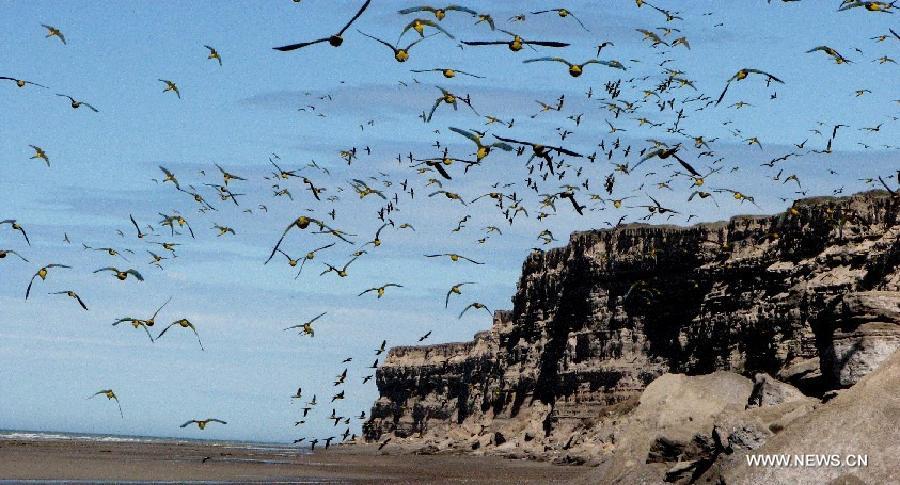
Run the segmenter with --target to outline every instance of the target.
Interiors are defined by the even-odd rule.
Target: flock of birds
[[[758,204],[747,188],[722,186],[715,179],[742,170],[717,151],[716,143],[739,143],[764,149],[761,139],[744,132],[730,120],[723,123],[733,138],[725,141],[690,130],[688,120],[704,110],[741,110],[777,98],[776,88],[789,82],[787,76],[755,67],[741,67],[711,93],[703,93],[689,73],[677,67],[674,52],[692,49],[688,34],[680,29],[681,13],[640,0],[633,3],[656,27],[636,30],[653,61],[655,73],[633,78],[628,72],[639,60],[618,60],[604,55],[616,46],[610,39],[598,43],[594,57],[576,64],[561,55],[570,44],[563,39],[531,38],[516,33],[516,24],[538,21],[568,22],[574,30],[592,32],[576,13],[564,8],[539,10],[501,19],[463,5],[409,7],[398,11],[398,42],[390,42],[373,33],[357,30],[353,42],[372,42],[377,49],[388,48],[398,64],[412,61],[411,49],[425,42],[447,42],[463,50],[498,47],[497,56],[534,52],[523,64],[558,66],[574,79],[586,75],[586,69],[605,69],[603,90],[590,89],[583,95],[606,112],[601,121],[589,122],[591,114],[568,112],[566,95],[537,103],[539,108],[530,118],[553,116],[562,126],[550,133],[524,137],[505,134],[516,127],[516,119],[479,113],[473,96],[445,86],[435,86],[435,102],[420,113],[421,122],[436,124],[445,109],[471,111],[471,127],[446,126],[452,141],[467,144],[472,151],[458,151],[438,139],[431,154],[397,154],[396,165],[406,176],[379,174],[333,183],[329,168],[313,161],[296,169],[273,153],[269,158],[271,173],[264,176],[272,199],[333,205],[344,197],[377,201],[378,228],[369,236],[360,236],[341,226],[337,209],[305,209],[272,234],[272,245],[259,264],[286,264],[298,280],[304,269],[327,257],[316,271],[320,277],[346,278],[355,262],[375,255],[389,231],[416,231],[411,223],[401,221],[403,203],[422,196],[443,199],[448,206],[466,212],[450,231],[461,232],[481,214],[495,211],[510,227],[521,218],[533,218],[539,223],[563,211],[562,202],[580,216],[607,211],[616,215],[604,223],[613,227],[629,222],[620,209],[638,209],[646,212],[639,220],[692,222],[694,204],[719,204],[724,196],[739,204]],[[267,204],[246,205],[243,198],[254,197],[246,188],[250,176],[215,164],[202,185],[188,182],[187,177],[161,165],[156,182],[193,207],[194,212],[161,212],[150,222],[130,215],[117,235],[124,241],[144,245],[140,250],[82,244],[83,250],[95,252],[115,264],[103,263],[92,273],[110,276],[124,284],[138,284],[146,278],[131,262],[141,254],[150,258],[142,264],[161,270],[175,263],[179,246],[202,236],[188,221],[221,214],[216,204],[227,204],[247,213],[267,214]],[[827,155],[846,137],[839,137],[841,127],[864,135],[877,133],[897,122],[898,115],[872,121],[872,126],[818,125],[809,130],[812,136],[763,164],[776,184],[795,187],[794,195],[807,195],[800,177],[787,162],[810,154]],[[171,298],[148,315],[117,318],[111,325],[125,324],[145,333],[150,342],[158,342],[169,330],[195,337],[200,351],[205,350],[196,323],[176,315],[157,322]],[[524,178],[493,182],[491,191],[471,197],[453,186],[503,156],[524,159]],[[38,290],[69,299],[84,312],[90,308],[76,291],[51,286],[57,273],[75,269],[61,262],[43,262],[35,271],[23,293],[24,300],[33,300]],[[353,25],[368,11],[372,0],[365,0],[355,14],[333,35],[273,48],[296,55],[319,44],[340,48]],[[0,220],[0,238],[15,234],[22,240],[14,249],[0,249],[0,261],[10,256],[30,265],[28,221]],[[354,440],[350,420],[365,420],[367,413],[343,416],[333,406],[327,419],[335,427],[343,423],[346,431],[326,438],[303,436],[294,442],[329,447],[336,440]],[[891,56],[900,44],[896,29],[872,35],[873,47],[883,50],[868,62],[897,64]],[[475,69],[425,65],[410,72],[441,76],[446,84],[460,76],[476,79],[487,77]],[[599,143],[590,152],[564,145],[573,132],[603,126]],[[894,14],[894,2],[842,1],[838,11]],[[863,60],[846,56],[832,46],[810,46],[807,55],[826,55],[841,69]],[[873,174],[863,181],[897,195],[900,172]],[[378,281],[357,296],[380,299],[405,287],[402,283]],[[328,315],[324,311],[306,321],[283,328],[304,337],[315,338],[315,325]],[[464,265],[484,265],[481,261],[453,251],[422,255]],[[466,294],[477,281],[456,282],[443,295],[446,307]],[[741,86],[752,82],[772,89],[768,99],[742,99]],[[349,166],[372,153],[371,147],[341,149],[336,155]],[[329,405],[344,399],[348,367],[335,376]],[[640,144],[623,138],[634,126],[652,129],[660,135]],[[388,342],[384,339],[373,351],[374,361],[360,381],[370,382]],[[661,203],[659,193],[684,191],[684,204],[672,208]],[[102,113],[90,102],[57,92],[74,109]],[[302,405],[295,426],[302,426],[319,401],[315,394]],[[476,245],[502,235],[506,227],[484,225]],[[45,84],[13,77],[0,77],[23,89],[49,90]],[[215,223],[209,228],[216,237],[236,237],[240,229]],[[31,144],[32,158],[51,168],[50,151]],[[190,419],[180,427],[195,425],[202,431],[211,423],[228,424],[220,418]],[[159,79],[164,94],[182,98],[180,88],[173,80]],[[226,68],[228,63],[215,47],[206,45],[207,60]],[[492,311],[478,300],[462,303],[459,318],[469,311]],[[543,247],[558,241],[549,229],[542,229],[535,238]],[[63,30],[43,24],[47,37],[67,43]],[[92,394],[116,402],[124,418],[117,394],[110,388]],[[471,28],[460,41],[450,18]],[[622,190],[622,180],[641,179],[638,189]],[[324,116],[312,103],[298,111]],[[301,386],[290,398],[301,403],[306,396]],[[871,95],[870,89],[859,89],[853,96]],[[318,99],[325,104],[334,98],[327,93]],[[884,144],[880,149],[897,149],[898,145]],[[417,339],[420,343],[430,336],[431,330]]]

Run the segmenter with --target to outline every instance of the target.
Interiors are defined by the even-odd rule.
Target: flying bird
[[[455,39],[455,37],[439,25],[433,21],[425,19],[416,18],[407,24],[400,35],[401,37],[410,30],[413,30],[419,34],[422,38],[426,37],[424,32],[426,27],[430,27],[435,29],[444,34],[451,39]]]
[[[102,272],[110,272],[115,277],[121,281],[125,281],[129,275],[133,276],[139,281],[144,281],[143,276],[137,271],[133,269],[122,271],[114,267],[106,267],[97,270],[92,273],[96,274]]]
[[[48,294],[59,295],[65,295],[76,300],[79,305],[85,310],[87,311],[88,309],[84,303],[79,295],[75,292],[70,290],[64,291],[52,292]]]
[[[42,281],[46,280],[49,273],[49,270],[57,268],[64,269],[70,269],[73,267],[63,264],[52,263],[45,266],[41,268],[33,275],[29,284],[26,290],[26,294],[25,299],[27,300],[30,295],[30,291],[34,282],[36,278],[40,278]]]
[[[44,161],[49,168],[50,166],[50,161],[45,151],[41,147],[33,145],[28,145],[34,150],[34,154],[29,159],[39,159]]]
[[[772,81],[783,84],[785,83],[778,78],[764,71],[752,68],[742,68],[735,73],[726,83],[725,87],[715,104],[718,105],[723,99],[732,81],[741,81],[747,78],[749,75],[754,74],[760,75],[766,77],[768,83]]]
[[[29,262],[29,260],[25,258],[18,253],[14,250],[4,249],[0,249],[0,259],[4,259],[5,258],[9,255],[11,254],[17,257],[23,261],[25,262]]]
[[[438,257],[442,257],[446,256],[453,262],[457,262],[461,260],[469,261],[469,262],[480,265],[484,264],[483,262],[479,262],[464,256],[459,255],[454,253],[444,253],[442,254],[425,255],[425,257],[432,258]]]
[[[73,109],[78,109],[82,106],[85,106],[91,110],[95,112],[100,112],[96,108],[89,103],[76,99],[68,95],[62,94],[55,94],[60,97],[64,97],[70,100],[70,104]]]
[[[0,76],[0,80],[7,80],[12,81],[16,83],[17,87],[22,88],[27,85],[31,85],[38,86],[44,88],[48,88],[47,86],[33,82],[21,79],[14,78],[10,77]]]
[[[302,328],[302,335],[309,335],[310,337],[314,337],[314,330],[312,324],[326,314],[328,312],[323,312],[318,315],[312,319],[306,322],[299,324],[287,327],[282,330],[286,331],[295,328]]]
[[[434,68],[432,69],[425,69],[411,70],[411,72],[419,73],[430,72],[440,72],[445,78],[450,79],[454,78],[457,74],[461,74],[467,76],[480,79],[484,79],[484,77],[472,74],[462,70],[451,68]]]
[[[172,91],[171,92],[175,93],[178,98],[181,99],[180,91],[177,85],[173,82],[169,80],[161,79],[157,79],[161,82],[165,83],[166,87],[164,88],[163,93]]]
[[[0,227],[6,224],[10,224],[11,229],[20,232],[25,239],[28,246],[31,246],[29,238],[24,228],[14,219],[9,219],[0,221]]]
[[[214,418],[209,418],[201,420],[193,419],[188,421],[178,427],[184,428],[192,424],[196,424],[200,430],[204,430],[207,425],[211,422],[214,422],[223,424],[227,424],[227,422],[220,419]]]
[[[553,9],[545,10],[531,12],[532,15],[538,15],[548,13],[555,13],[561,18],[566,18],[570,17],[576,20],[579,24],[585,31],[590,32],[580,19],[577,17],[570,11],[564,8],[557,8]]]
[[[459,12],[466,13],[473,16],[478,16],[478,13],[466,7],[458,5],[449,5],[442,8],[438,8],[425,5],[426,6],[420,6],[403,9],[398,11],[399,14],[404,15],[413,13],[424,12],[432,13],[439,22],[444,19],[448,12]]]
[[[208,60],[217,60],[220,66],[222,65],[222,60],[221,56],[218,51],[214,48],[208,45],[204,45],[205,48],[209,50],[209,53],[207,57]]]
[[[516,52],[521,51],[525,45],[533,48],[533,46],[550,47],[557,48],[568,47],[570,44],[562,42],[550,41],[541,41],[527,40],[517,34],[505,30],[499,29],[502,32],[513,37],[512,40],[506,41],[463,41],[462,44],[474,46],[506,45],[511,51]]]
[[[823,45],[811,49],[805,52],[810,53],[821,51],[827,54],[833,58],[836,64],[852,63],[851,62],[834,49],[827,46]]]
[[[622,70],[628,70],[618,61],[614,60],[610,61],[606,61],[594,59],[589,60],[581,64],[575,64],[559,57],[542,57],[544,58],[530,59],[522,62],[524,63],[543,62],[557,62],[565,64],[568,66],[568,71],[571,77],[576,78],[581,76],[586,65],[593,64],[598,64]]]
[[[372,292],[376,292],[378,298],[380,299],[384,294],[386,288],[391,287],[396,287],[401,288],[404,286],[397,284],[392,283],[388,283],[382,286],[371,288],[365,290],[358,294],[359,297],[367,293]]]
[[[172,301],[172,296],[167,301],[157,308],[151,317],[147,319],[139,319],[131,317],[120,318],[111,325],[116,326],[122,323],[129,323],[135,328],[143,328],[151,342],[155,340],[150,333],[148,328],[155,325],[155,321],[160,311]]]
[[[182,328],[190,328],[193,332],[197,338],[201,348],[201,350],[205,350],[199,335],[195,327],[189,320],[185,319],[181,319],[171,323],[160,332],[154,340],[158,340],[171,328],[176,325]]]
[[[366,0],[354,16],[348,21],[344,27],[335,34],[308,42],[275,47],[273,49],[281,51],[293,51],[305,47],[325,42],[327,42],[334,47],[338,47],[342,45],[344,40],[342,36],[349,27],[363,14],[370,4],[371,0]]]
[[[405,47],[396,46],[379,38],[363,32],[356,29],[359,33],[389,48],[393,51],[395,60],[400,63],[406,62],[410,56],[409,52],[412,47],[429,37],[433,36],[434,34],[420,38],[409,44]]]
[[[460,283],[456,284],[451,287],[446,294],[445,301],[445,308],[447,308],[449,303],[449,299],[451,295],[455,294],[457,295],[461,295],[461,287],[468,285],[475,284],[477,282],[467,281]]]
[[[67,44],[64,34],[57,28],[46,24],[41,24],[47,31],[46,38],[55,37],[59,38],[64,45]]]
[[[109,400],[115,400],[120,411],[120,417],[124,418],[124,413],[123,415],[121,404],[117,397],[115,393],[112,389],[105,389],[96,392],[91,396],[86,399],[91,399],[99,395],[103,395]]]

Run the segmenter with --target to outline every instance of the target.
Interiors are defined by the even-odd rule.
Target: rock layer
[[[900,347],[900,252],[899,199],[885,192],[875,191],[842,198],[814,198],[797,201],[787,212],[773,216],[738,216],[727,222],[682,227],[635,225],[572,234],[567,246],[532,254],[525,261],[511,311],[496,311],[492,327],[470,342],[393,348],[376,376],[380,395],[364,428],[366,440],[392,438],[422,451],[459,451],[529,456],[578,462],[591,461],[616,447],[616,421],[630,412],[649,383],[665,373],[696,375],[724,370],[750,377],[766,372],[816,397],[855,384]]]

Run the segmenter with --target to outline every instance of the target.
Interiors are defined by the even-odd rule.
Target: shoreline
[[[119,441],[94,441],[70,439],[0,439],[0,482],[30,480],[38,481],[133,482],[190,482],[341,483],[439,483],[456,482],[479,483],[560,483],[573,481],[588,472],[589,468],[560,466],[547,463],[497,457],[462,455],[413,455],[381,454],[374,445],[358,444],[312,452],[287,448],[280,450],[190,442],[166,441],[137,442]]]

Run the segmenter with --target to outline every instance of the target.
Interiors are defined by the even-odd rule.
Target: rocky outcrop
[[[476,335],[473,342],[394,348],[376,375],[380,395],[364,428],[367,440],[395,438],[385,450],[485,453],[551,459],[563,462],[599,464],[624,447],[622,434],[646,408],[648,385],[664,374],[703,375],[727,370],[744,383],[725,386],[733,391],[732,400],[756,406],[728,416],[740,420],[714,433],[715,412],[698,421],[699,442],[686,445],[686,437],[654,439],[638,461],[657,460],[673,480],[714,472],[713,462],[725,451],[758,447],[778,430],[813,408],[809,399],[852,386],[875,369],[900,346],[900,199],[876,191],[843,198],[815,198],[798,201],[785,213],[773,216],[736,217],[727,222],[683,227],[636,225],[572,234],[568,246],[530,255],[525,261],[511,311],[496,312],[491,329]]]
[[[900,483],[900,467],[897,463],[900,449],[896,424],[900,418],[900,351],[896,353],[852,388],[841,391],[838,396],[797,419],[752,452],[756,455],[765,455],[800,456],[805,461],[809,455],[814,460],[824,460],[825,466],[749,466],[746,451],[738,452],[723,460],[722,467],[726,472],[719,478],[729,483],[763,484],[772,483],[814,484],[829,483]],[[860,464],[862,457],[866,464]]]

